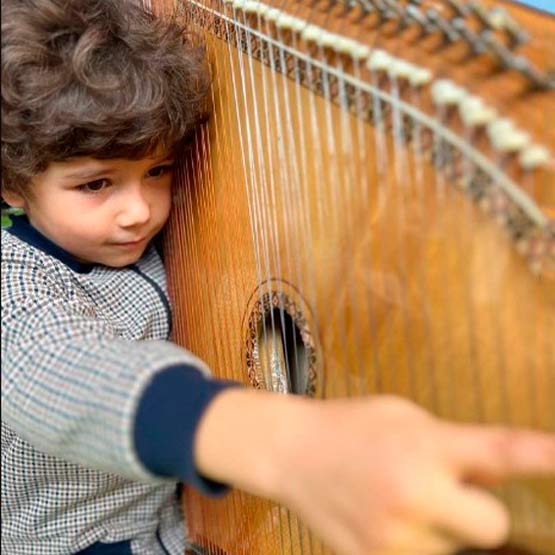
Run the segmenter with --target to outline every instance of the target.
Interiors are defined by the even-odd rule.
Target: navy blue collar
[[[80,273],[89,273],[95,265],[90,263],[84,263],[79,261],[72,255],[63,249],[46,237],[31,225],[26,215],[11,216],[12,225],[6,230],[23,241],[40,250],[56,258],[65,264],[74,271]]]

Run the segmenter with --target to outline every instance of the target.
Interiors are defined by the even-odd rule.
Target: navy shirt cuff
[[[152,473],[161,476],[173,477],[183,481],[205,494],[216,496],[224,494],[229,488],[225,485],[206,478],[199,474],[194,463],[193,448],[196,429],[205,410],[214,397],[227,388],[240,386],[237,382],[212,380],[206,377],[194,366],[184,364],[167,368],[154,375],[140,399],[135,421],[134,440],[138,456],[143,465]]]

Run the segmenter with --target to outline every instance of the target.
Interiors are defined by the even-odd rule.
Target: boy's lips
[[[121,242],[117,242],[111,243],[115,246],[126,247],[132,247],[137,246],[143,243],[146,239],[146,237],[143,237],[138,239],[130,241]]]

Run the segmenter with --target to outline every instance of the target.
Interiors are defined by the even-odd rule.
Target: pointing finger
[[[449,431],[450,437],[448,449],[454,463],[468,479],[481,483],[492,483],[512,476],[525,475],[555,475],[555,434],[535,431],[497,427],[486,427],[462,425],[449,425],[453,428]]]

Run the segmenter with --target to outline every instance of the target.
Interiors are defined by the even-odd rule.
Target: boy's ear
[[[2,197],[7,204],[14,208],[24,208],[26,203],[22,195],[18,193],[13,191],[6,190],[2,192]]]

